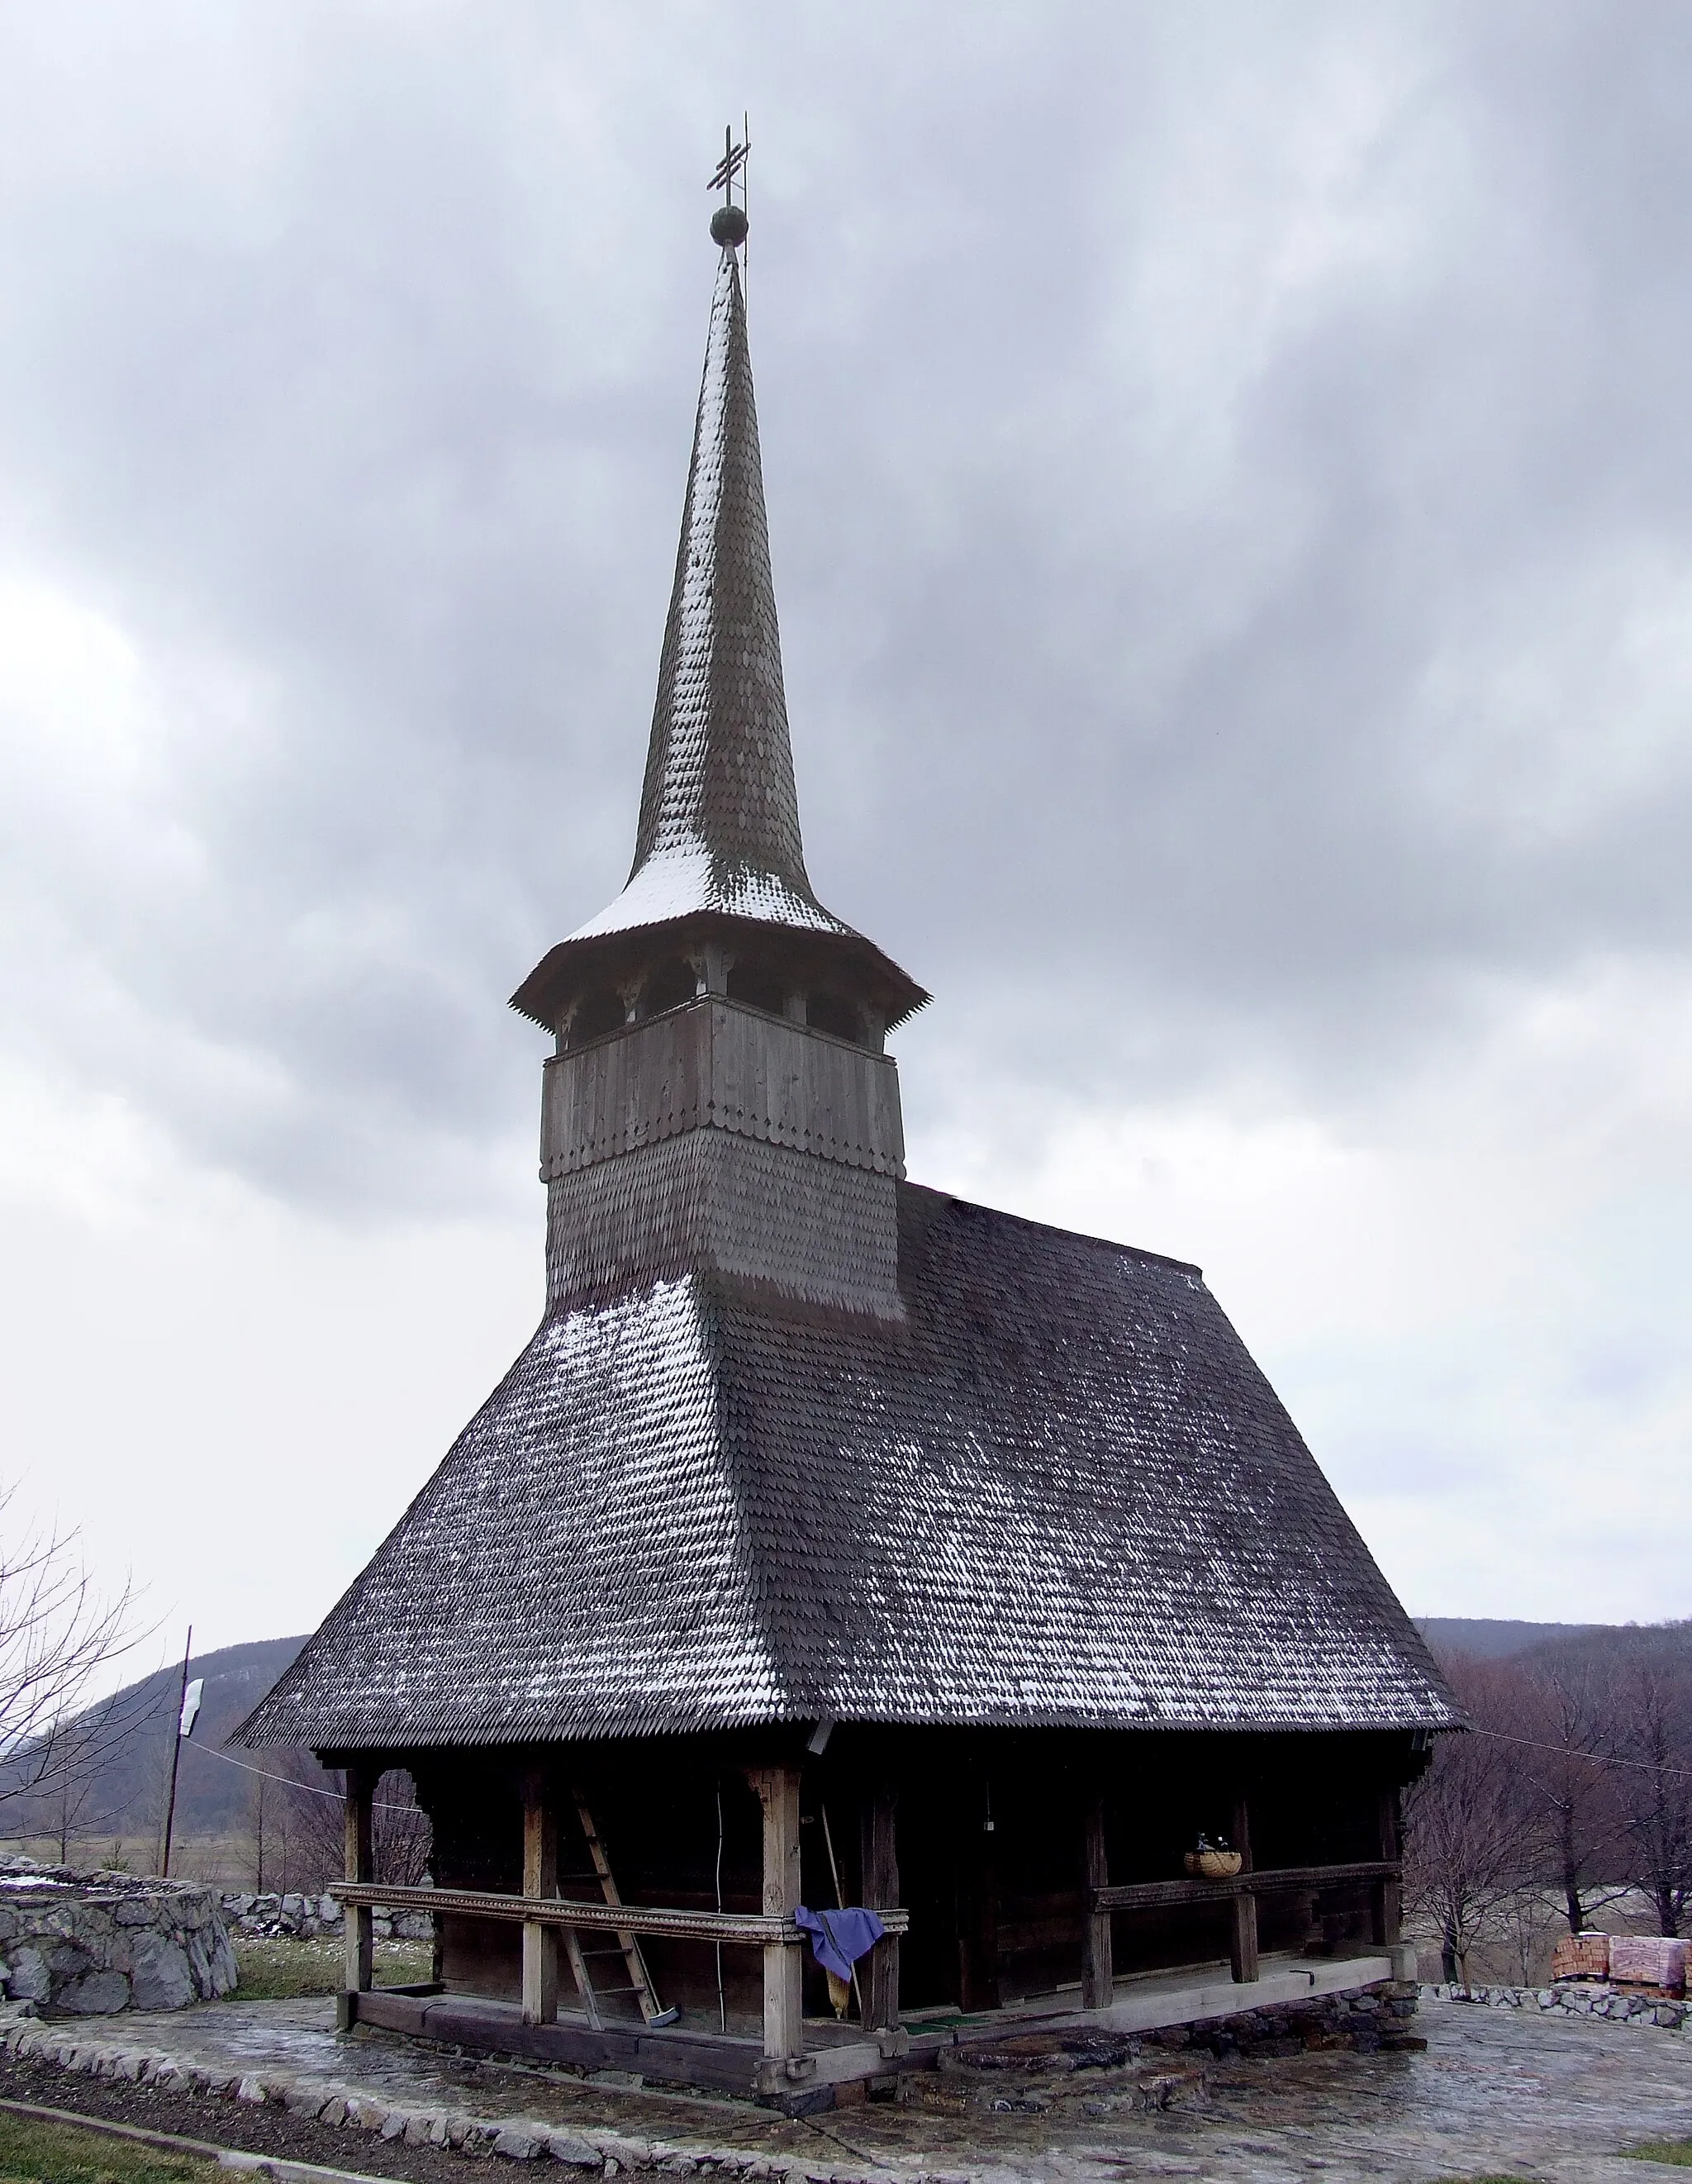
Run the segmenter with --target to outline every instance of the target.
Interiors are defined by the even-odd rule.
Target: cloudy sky
[[[75,1525],[106,1583],[132,1570],[163,1649],[191,1617],[206,1645],[309,1627],[338,1594],[525,1338],[540,1307],[542,1202],[534,1161],[542,1039],[504,1000],[543,949],[616,892],[630,849],[712,275],[704,185],[727,116],[753,115],[751,319],[790,704],[812,878],[938,996],[899,1041],[913,1175],[1003,1206],[1199,1260],[1412,1610],[1579,1620],[1692,1613],[1692,18],[1681,5],[821,4],[65,0],[0,17],[0,1453],[25,1511]]]

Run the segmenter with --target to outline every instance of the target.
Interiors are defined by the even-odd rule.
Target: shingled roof
[[[878,1043],[811,1011],[810,970],[891,1022],[927,997],[898,967],[817,904],[804,868],[786,717],[742,291],[731,245],[720,266],[632,872],[616,904],[551,951],[514,998],[562,1034],[545,1096],[550,1308],[537,1333],[326,1624],[240,1733],[241,1741],[339,1751],[528,1743],[811,1720],[1233,1730],[1441,1727],[1455,1717],[1434,1665],[1268,1384],[1192,1266],[1022,1221],[905,1184],[895,1066]],[[700,945],[705,991],[631,986],[632,972],[681,939]],[[773,1003],[710,965],[762,950],[791,974]],[[610,1019],[573,1044],[587,978],[615,980]]]
[[[805,868],[786,704],[743,293],[733,248],[722,250],[713,299],[676,562],[661,655],[633,863],[626,887],[612,903],[550,950],[511,998],[514,1007],[543,1022],[552,1022],[558,995],[578,967],[626,954],[615,944],[665,928],[720,920],[837,945],[843,959],[882,994],[890,1024],[923,1005],[927,994],[875,945],[818,902]]]
[[[680,1731],[825,1717],[897,1723],[1262,1730],[1442,1727],[1456,1718],[1433,1663],[1263,1375],[1193,1267],[1049,1228],[901,1183],[898,1219],[906,1326],[755,1309],[697,1276],[656,1284],[615,1305],[549,1317],[365,1570],[242,1732],[242,1741],[338,1749],[493,1744]]]

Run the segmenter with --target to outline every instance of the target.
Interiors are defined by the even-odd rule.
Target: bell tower
[[[805,870],[784,691],[739,254],[747,231],[743,209],[727,202],[711,220],[721,254],[632,869],[623,891],[604,911],[550,950],[513,996],[513,1006],[555,1034],[543,1096],[542,1174],[548,1187],[548,1309],[598,1304],[662,1279],[696,1276],[761,1297],[774,1309],[811,1307],[898,1318],[896,1185],[904,1171],[899,1087],[884,1035],[929,998],[895,963],[818,902]]]

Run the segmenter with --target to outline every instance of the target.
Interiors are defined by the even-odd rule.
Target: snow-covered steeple
[[[609,1028],[608,989],[626,996],[629,1017],[639,1012],[638,989],[660,958],[695,966],[701,991],[721,989],[734,969],[803,1020],[809,994],[821,994],[830,1028],[858,1011],[871,1038],[921,1005],[927,995],[882,952],[818,903],[805,869],[784,690],[743,284],[736,251],[745,227],[738,209],[721,242],[675,574],[661,657],[632,868],[624,889],[607,908],[552,950],[514,996],[514,1006],[566,1036],[585,1000],[601,996],[582,1022],[595,1037]]]
[[[815,903],[805,871],[785,698],[743,289],[734,250],[724,248],[715,291],[677,559],[661,658],[630,890],[703,907],[839,930]]]

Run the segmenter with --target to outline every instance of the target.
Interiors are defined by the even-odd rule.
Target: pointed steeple
[[[739,909],[749,889],[765,916],[779,897],[809,925],[819,916],[804,866],[785,698],[743,290],[735,252],[724,248],[715,285],[674,581],[663,646],[631,884],[654,861],[689,879],[701,906]]]
[[[632,870],[622,892],[606,909],[549,952],[512,999],[515,1007],[553,1026],[592,981],[632,975],[651,943],[671,950],[713,928],[732,953],[774,950],[784,969],[825,966],[831,984],[856,989],[882,1022],[894,1023],[928,998],[896,965],[818,902],[805,869],[784,690],[743,291],[737,252],[746,231],[738,207],[726,225],[720,210],[711,231],[721,245]]]

